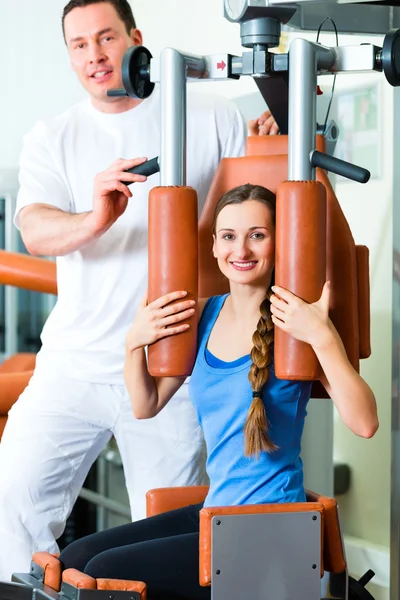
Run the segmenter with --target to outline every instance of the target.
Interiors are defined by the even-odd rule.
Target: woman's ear
[[[213,246],[212,251],[214,258],[217,258],[215,247],[216,245],[216,238],[214,234],[213,235]]]

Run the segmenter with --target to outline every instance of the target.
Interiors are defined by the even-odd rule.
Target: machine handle
[[[143,163],[130,169],[126,170],[127,173],[143,175],[147,177],[152,175],[160,171],[159,162],[159,157],[156,157]],[[127,185],[134,183],[125,181],[121,183]]]
[[[352,164],[346,161],[328,155],[316,150],[312,152],[310,160],[313,167],[319,167],[323,169],[334,173],[355,181],[361,183],[368,183],[371,173],[366,169]]]
[[[107,91],[107,96],[110,97],[121,97],[128,96],[128,94],[124,88],[120,88],[122,89],[111,89]]]

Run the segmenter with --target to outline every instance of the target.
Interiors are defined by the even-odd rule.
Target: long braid
[[[253,397],[244,427],[245,441],[245,455],[248,456],[254,455],[258,457],[261,451],[272,452],[278,448],[268,437],[268,431],[269,425],[262,397],[262,390],[268,379],[269,373],[268,368],[272,359],[272,346],[274,330],[270,309],[270,299],[272,292],[269,290],[266,297],[261,304],[260,311],[261,315],[254,333],[252,339],[254,346],[251,351],[250,355],[253,363],[249,372],[249,380],[253,391],[261,395]]]
[[[262,399],[262,389],[268,379],[269,372],[268,368],[272,359],[272,345],[274,329],[270,309],[270,298],[272,293],[269,289],[260,307],[261,316],[257,325],[257,329],[254,333],[252,339],[254,345],[250,355],[253,363],[250,369],[249,378],[253,392],[261,397],[254,397],[250,407],[244,427],[245,441],[245,456],[254,455],[258,456],[262,451],[271,452],[277,449],[276,445],[268,438],[268,422],[264,405]],[[243,203],[249,200],[255,200],[263,203],[268,207],[273,221],[275,223],[276,198],[274,193],[262,186],[245,184],[229,191],[221,197],[216,206],[212,225],[212,229],[215,240],[217,219],[220,213],[226,206]]]

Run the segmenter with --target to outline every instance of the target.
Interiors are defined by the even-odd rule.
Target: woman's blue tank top
[[[199,325],[198,348],[196,361],[190,380],[190,396],[196,410],[204,435],[207,447],[207,470],[210,480],[210,489],[204,506],[223,506],[283,502],[297,502],[305,500],[302,462],[300,457],[301,441],[307,405],[311,390],[311,382],[278,380],[275,375],[272,361],[268,380],[263,390],[263,399],[269,424],[269,437],[279,448],[271,453],[262,452],[258,458],[244,456],[244,425],[253,397],[248,375],[252,360],[241,360],[225,364],[223,368],[212,366],[206,360],[206,349],[211,330],[228,295],[212,297],[206,303]]]

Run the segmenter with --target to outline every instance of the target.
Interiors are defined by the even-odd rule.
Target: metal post
[[[299,38],[292,40],[289,51],[289,121],[288,156],[288,180],[306,181],[315,179],[315,172],[310,163],[310,154],[315,148],[316,124],[316,97],[317,75],[317,58],[313,45],[304,39]]]
[[[5,286],[4,296],[5,300],[5,356],[8,357],[18,352],[18,289],[12,286]],[[14,197],[10,194],[4,194],[5,210],[5,250],[9,252],[16,252],[18,247],[17,238],[17,231],[13,223],[13,219],[16,201]]]
[[[184,56],[173,48],[167,48],[162,51],[160,59],[161,117],[161,147],[160,164],[161,186],[186,186],[186,66]]]
[[[392,404],[391,427],[391,510],[390,533],[390,600],[398,600],[400,596],[400,577],[399,573],[400,555],[400,196],[399,192],[400,180],[400,172],[398,167],[400,159],[400,116],[397,109],[400,99],[400,88],[394,87],[394,102],[393,117],[394,121],[393,136],[393,280],[392,303]]]
[[[317,68],[328,69],[333,65],[335,60],[335,54],[333,50],[313,43],[301,38],[292,40],[289,51],[289,113],[288,176],[288,180],[306,181],[315,179],[315,172],[310,163],[310,154],[315,148],[316,126],[316,102]]]

